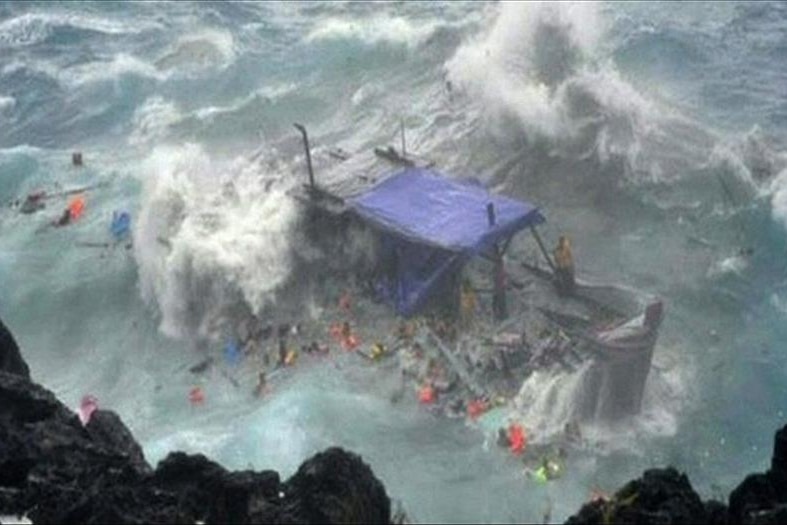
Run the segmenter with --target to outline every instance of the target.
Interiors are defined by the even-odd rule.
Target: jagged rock
[[[771,469],[765,473],[748,475],[739,486],[731,492],[729,499],[729,514],[728,518],[730,523],[783,523],[787,517],[787,424],[775,434],[774,449],[771,462]]]
[[[110,411],[96,411],[87,426],[83,427],[77,416],[46,390],[21,376],[0,372],[0,515],[28,515],[34,522],[51,523],[224,523],[385,523],[390,522],[390,502],[382,485],[359,457],[339,449],[331,449],[308,460],[288,482],[282,484],[276,472],[231,472],[201,455],[170,454],[153,471],[145,461],[141,449],[118,416]]]
[[[390,501],[382,485],[358,456],[334,447],[308,460],[288,482],[282,483],[277,472],[231,472],[201,455],[188,455],[181,452],[170,453],[154,471],[145,460],[142,449],[117,414],[104,410],[94,412],[89,423],[83,427],[76,414],[60,403],[52,393],[29,380],[29,372],[10,333],[0,324],[0,363],[4,367],[0,371],[0,515],[25,515],[37,523],[240,523],[390,523]]]
[[[92,439],[110,449],[122,452],[128,457],[132,465],[141,472],[150,472],[151,468],[146,461],[141,447],[135,440],[133,436],[117,414],[112,411],[104,410],[97,410],[92,415],[89,422],[85,428]]]
[[[708,525],[727,525],[727,518],[728,510],[726,505],[716,500],[710,500],[704,503],[707,520]]]
[[[677,523],[706,523],[708,518],[704,505],[684,474],[680,474],[673,468],[655,469],[646,471],[642,478],[630,482],[617,492],[610,501],[586,505],[577,516],[570,518],[566,523],[627,523],[650,524]]]
[[[390,502],[381,483],[374,475],[369,467],[357,456],[337,448],[332,448],[304,462],[296,473],[286,484],[284,504],[289,516],[302,523],[389,523],[391,515]]]
[[[4,371],[13,374],[17,374],[30,379],[30,374],[28,366],[22,357],[18,346],[12,335],[0,319],[0,371]]]
[[[630,482],[608,502],[597,501],[584,505],[580,511],[565,523],[704,523],[718,525],[731,523],[754,524],[766,524],[787,523],[787,429],[785,425],[775,436],[771,469],[765,473],[748,475],[730,494],[728,507],[717,501],[702,502],[685,476],[672,469],[648,470],[640,479]]]

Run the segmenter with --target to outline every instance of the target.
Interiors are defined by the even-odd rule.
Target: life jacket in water
[[[350,333],[350,334],[343,338],[341,343],[343,348],[348,351],[356,349],[360,345],[360,341],[355,334]]]
[[[475,420],[487,410],[487,404],[481,400],[474,400],[468,403],[467,409],[467,413],[471,420]]]
[[[435,393],[434,389],[431,385],[427,384],[422,387],[419,391],[419,402],[422,404],[430,404],[434,403],[435,399]]]
[[[73,199],[69,204],[68,208],[70,217],[72,221],[79,219],[83,213],[85,205],[84,198],[80,196]]]
[[[195,387],[190,390],[189,395],[189,400],[192,405],[198,405],[204,403],[205,399],[203,390],[199,387]]]
[[[524,430],[521,425],[514,423],[509,426],[508,435],[511,452],[515,455],[520,455],[525,450],[527,443],[527,438]]]
[[[385,350],[384,346],[381,343],[377,342],[372,345],[371,354],[372,359],[377,360],[383,357]]]

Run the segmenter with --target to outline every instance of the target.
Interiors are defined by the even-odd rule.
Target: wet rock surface
[[[275,471],[229,471],[204,456],[173,452],[154,469],[145,461],[141,448],[116,413],[103,410],[96,411],[86,426],[48,390],[30,381],[28,371],[11,336],[3,329],[2,335],[3,351],[0,372],[0,515],[25,516],[35,523],[274,523],[389,523],[391,519],[390,501],[382,484],[359,456],[338,448],[331,448],[305,461],[295,475],[283,483]]]
[[[673,523],[722,524],[728,523],[759,524],[787,523],[787,425],[776,433],[771,467],[768,472],[749,475],[730,493],[727,505],[716,501],[703,502],[692,487],[687,477],[672,468],[647,470],[640,479],[629,482],[608,500],[588,503],[575,515],[569,518],[566,523],[574,524],[585,523],[597,524],[622,523],[656,524]]]
[[[22,357],[18,346],[11,333],[0,319],[0,370],[30,378],[29,368]]]

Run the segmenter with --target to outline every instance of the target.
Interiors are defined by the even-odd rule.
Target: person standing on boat
[[[468,330],[472,327],[477,306],[477,300],[475,292],[469,279],[465,278],[462,283],[460,299],[461,305],[460,311],[461,323],[463,329]]]
[[[575,279],[574,262],[570,242],[567,236],[561,236],[557,247],[553,253],[555,262],[556,284],[558,292],[562,295],[573,295],[575,287]]]

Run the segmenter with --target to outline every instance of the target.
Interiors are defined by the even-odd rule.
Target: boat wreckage
[[[343,229],[361,229],[374,239],[374,256],[366,268],[357,268],[357,274],[368,276],[368,293],[391,306],[398,316],[396,335],[370,353],[358,350],[369,359],[397,362],[405,382],[414,383],[421,402],[448,416],[477,416],[492,410],[507,412],[510,422],[522,405],[526,381],[533,373],[582,374],[582,385],[573,401],[569,418],[572,422],[617,421],[639,413],[655,345],[664,313],[661,300],[623,286],[595,284],[578,279],[570,297],[559,294],[555,286],[554,264],[536,228],[547,220],[534,204],[489,192],[480,182],[447,177],[435,169],[434,163],[406,154],[391,147],[364,154],[351,154],[338,149],[321,156],[333,162],[333,167],[320,172],[320,184],[315,179],[308,136],[304,127],[296,124],[303,137],[309,180],[293,192],[306,209],[307,227],[318,243]],[[516,235],[528,229],[540,253],[539,260],[517,260],[507,253]],[[484,313],[469,321],[460,319],[461,288],[470,281],[480,297]]]

